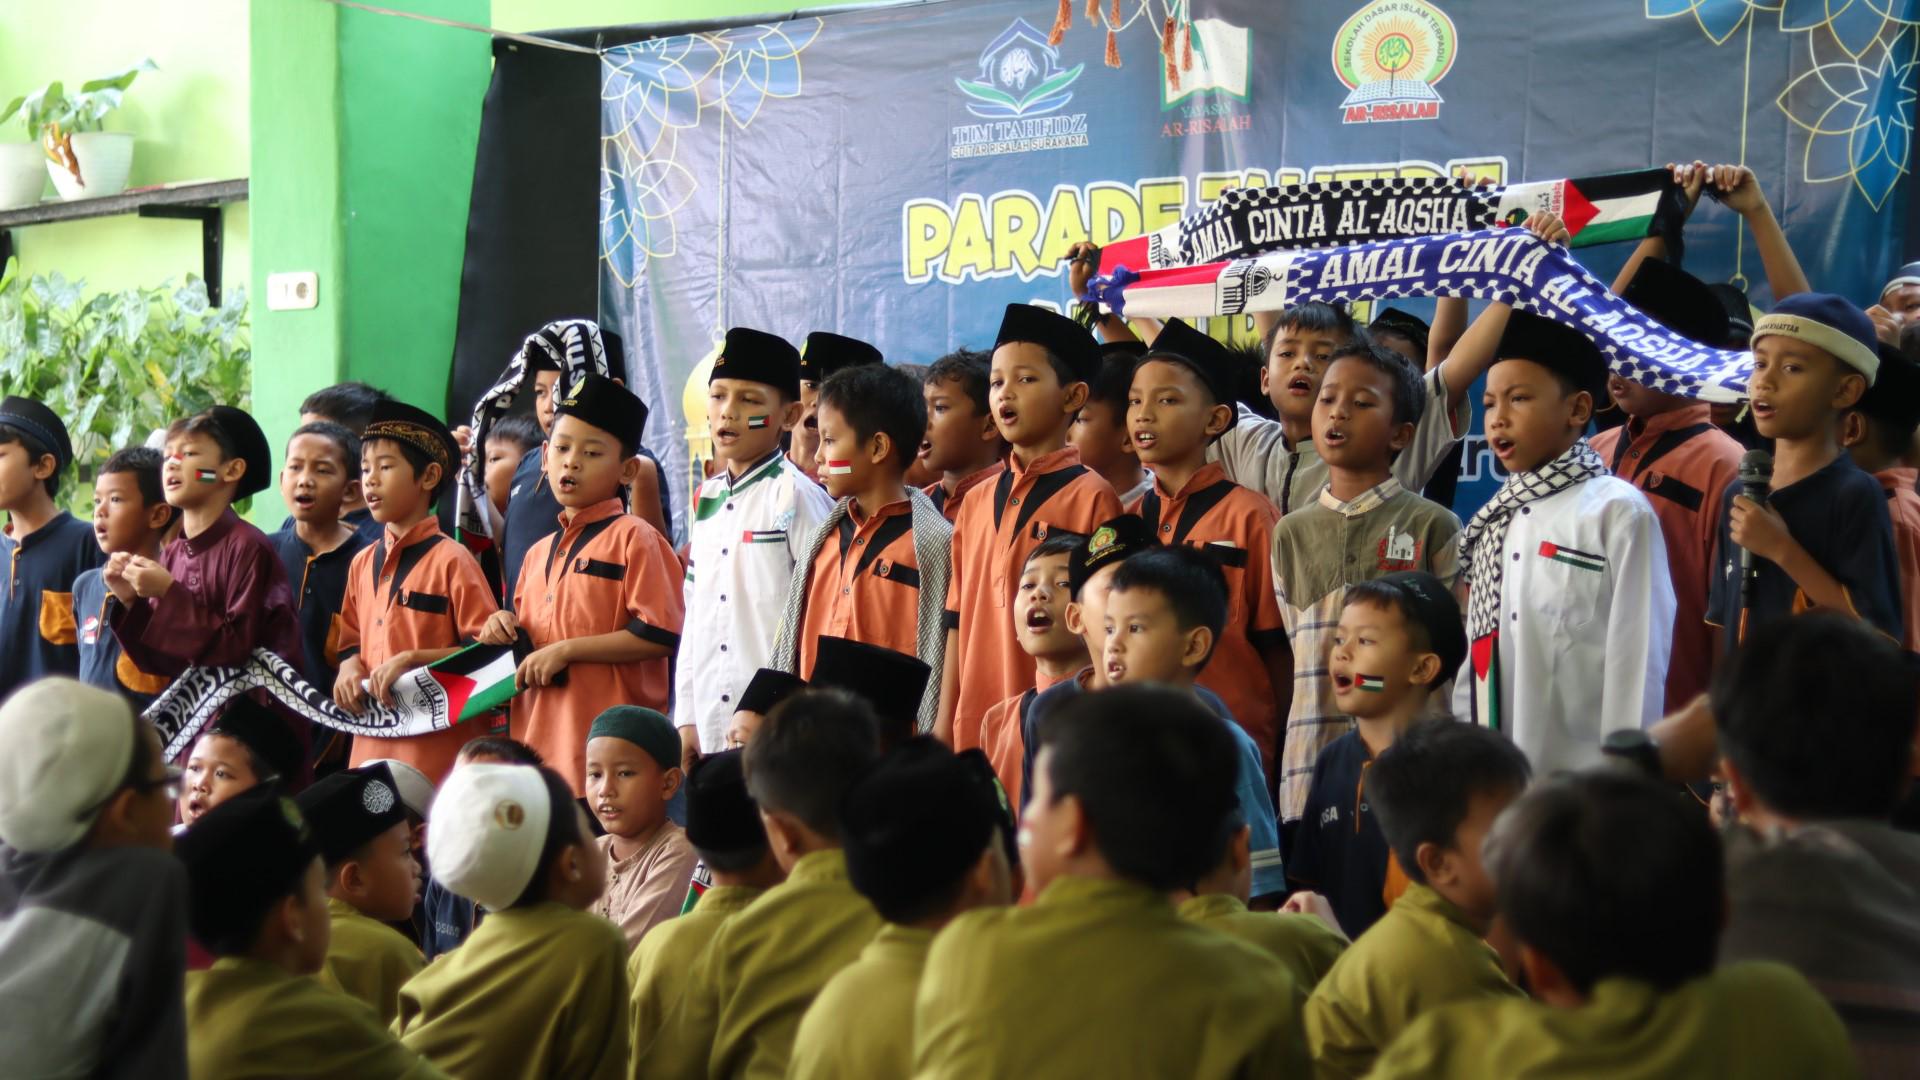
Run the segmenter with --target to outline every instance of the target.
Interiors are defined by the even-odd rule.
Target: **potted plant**
[[[122,103],[125,92],[141,71],[157,70],[150,58],[120,73],[84,83],[76,94],[66,94],[63,83],[56,81],[38,91],[15,99],[0,111],[0,124],[18,114],[47,160],[45,167],[62,199],[98,198],[117,194],[125,189],[131,166],[134,136],[127,133],[109,133],[101,130],[106,117]]]

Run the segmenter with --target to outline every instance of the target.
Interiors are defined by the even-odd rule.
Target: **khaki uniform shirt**
[[[1179,1077],[1200,1080],[1234,1077],[1301,1077],[1309,1073],[1289,976],[1268,956],[1249,944],[1179,919],[1166,895],[1129,882],[1070,877],[1052,881],[1031,907],[970,911],[943,929],[934,942],[920,987],[914,1014],[914,1075],[922,1080],[992,1077]]]
[[[1378,1055],[1418,1018],[1443,1004],[1489,998],[1517,998],[1525,995],[1505,977],[1496,954],[1465,921],[1464,913],[1426,885],[1412,883],[1394,906],[1344,953],[1312,993],[1304,1010],[1306,1032],[1318,1077],[1365,1077]]]
[[[801,1020],[787,1074],[789,1080],[834,1080],[858,1077],[867,1080],[906,1080],[912,1069],[914,1000],[934,935],[933,931],[888,924],[865,946],[857,960],[830,979]]]
[[[395,1029],[405,1044],[460,1080],[519,1080],[530,1077],[565,1077],[571,1080],[614,1080],[624,1076],[628,1060],[626,942],[616,927],[601,917],[550,901],[489,913],[459,948],[441,957],[403,987]]]
[[[236,1080],[355,1077],[433,1080],[446,1075],[383,1028],[367,1005],[327,988],[314,978],[294,975],[274,965],[241,957],[224,957],[207,970],[187,972],[185,993],[189,1073],[196,1080]]]
[[[785,882],[767,891],[749,910],[725,921],[690,979],[687,990],[644,1057],[635,1059],[636,1074],[648,1077],[783,1078],[801,1018],[829,978],[855,960],[880,927],[881,919],[848,882],[844,853],[837,849],[810,853],[797,860]]]
[[[329,949],[320,977],[321,981],[371,1006],[383,1025],[390,1025],[397,1014],[400,988],[427,964],[419,949],[396,929],[369,917],[342,900],[328,898],[331,933]]]
[[[1651,985],[1625,979],[1607,979],[1595,986],[1587,1005],[1566,1010],[1523,999],[1461,1003],[1430,1014],[1412,1027],[1381,1057],[1372,1077],[1473,1078],[1493,1077],[1670,1078],[1677,1080],[1844,1080],[1859,1074],[1840,1019],[1803,978],[1785,966],[1755,963],[1729,966],[1663,994]]]
[[[1345,936],[1314,915],[1253,911],[1240,898],[1222,893],[1191,897],[1176,908],[1180,917],[1241,939],[1275,956],[1293,979],[1302,999],[1321,981],[1350,943]]]
[[[646,936],[633,951],[627,964],[631,988],[630,1039],[635,1065],[647,1054],[669,1012],[680,1000],[693,974],[722,923],[763,895],[764,889],[742,886],[714,886],[707,889],[694,909],[662,923]]]

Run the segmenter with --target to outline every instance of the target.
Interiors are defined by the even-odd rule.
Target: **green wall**
[[[141,74],[121,108],[107,120],[107,130],[137,134],[131,186],[190,180],[231,179],[248,176],[249,16],[247,0],[194,0],[191,5],[132,0],[10,0],[0,4],[0,103],[59,79],[70,87],[151,57],[161,70]],[[200,231],[196,223],[123,217],[30,227],[13,233],[23,270],[85,279],[95,289],[118,289],[180,280],[201,268]],[[245,285],[250,265],[250,215],[247,203],[225,208],[224,280]],[[0,140],[23,141],[26,134],[16,119],[0,131]]]

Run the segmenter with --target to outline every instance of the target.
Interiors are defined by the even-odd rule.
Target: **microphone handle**
[[[1755,571],[1753,554],[1751,550],[1743,546],[1740,551],[1741,595],[1742,609],[1750,608],[1752,602],[1754,585],[1757,575]],[[1744,485],[1742,493],[1761,507],[1766,507],[1769,488],[1766,484],[1749,483]]]

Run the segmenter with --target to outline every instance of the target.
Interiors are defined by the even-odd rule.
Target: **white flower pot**
[[[121,193],[126,187],[134,150],[134,136],[129,133],[86,132],[71,136],[73,152],[78,161],[80,175],[78,179],[62,164],[47,160],[46,168],[60,197],[65,200],[106,197]]]
[[[47,181],[45,166],[47,162],[41,147],[36,142],[0,142],[0,211],[31,206],[39,202]]]

